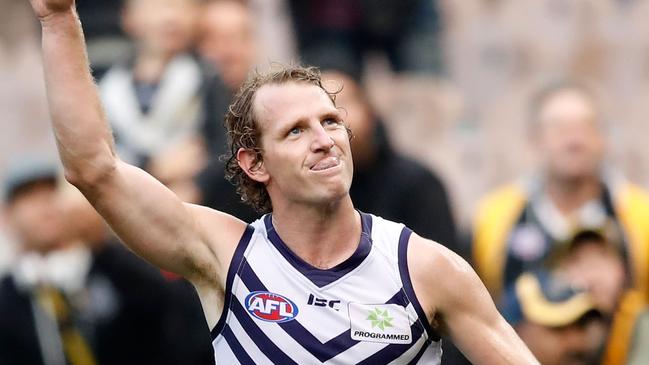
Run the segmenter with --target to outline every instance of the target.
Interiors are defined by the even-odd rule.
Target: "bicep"
[[[461,289],[450,295],[448,306],[440,309],[442,322],[445,331],[462,352],[475,364],[534,364],[532,355],[509,324],[499,314],[486,290],[475,274],[471,271],[471,277],[466,279]]]
[[[139,168],[118,161],[114,172],[94,186],[82,188],[84,194],[124,243],[137,254],[160,268],[177,273],[190,279],[216,269],[217,260],[214,252],[196,215],[196,209],[192,206],[184,203],[172,192],[154,178]]]
[[[457,346],[473,364],[538,364],[530,352],[511,327],[498,312],[490,296],[475,272],[467,262],[443,246],[429,242],[419,237],[410,240],[414,245],[409,251],[409,261],[412,257],[415,267],[410,267],[415,273],[415,291],[422,294],[420,301],[426,304],[429,313],[434,313],[434,317],[443,333],[448,335]],[[439,280],[442,276],[445,280]]]

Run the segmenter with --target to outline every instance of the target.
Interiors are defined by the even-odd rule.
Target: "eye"
[[[322,121],[323,126],[328,127],[328,126],[335,127],[339,126],[341,122],[341,121],[335,118],[327,118]]]
[[[288,137],[289,136],[294,136],[299,135],[302,131],[303,130],[299,127],[295,127],[291,129],[287,132]]]

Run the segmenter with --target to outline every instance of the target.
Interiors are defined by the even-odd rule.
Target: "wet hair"
[[[229,107],[224,120],[228,138],[228,151],[223,157],[226,163],[225,168],[226,179],[235,185],[237,192],[243,202],[251,206],[259,213],[266,213],[272,210],[271,200],[264,184],[251,179],[239,165],[237,158],[237,153],[241,148],[255,153],[252,170],[259,168],[263,163],[263,149],[261,145],[261,129],[258,118],[254,109],[254,100],[259,89],[266,85],[278,85],[295,82],[317,86],[326,92],[335,107],[335,99],[340,90],[329,91],[323,87],[319,69],[314,67],[306,67],[295,65],[274,65],[270,71],[263,73],[254,71],[240,88]],[[351,132],[348,128],[348,133],[351,138]]]

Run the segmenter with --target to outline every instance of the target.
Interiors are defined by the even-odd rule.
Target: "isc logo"
[[[318,307],[328,307],[333,309],[337,311],[340,309],[340,305],[341,301],[339,300],[331,300],[320,298],[315,297],[313,294],[310,294],[307,303],[308,305],[312,305]]]
[[[249,313],[261,320],[280,323],[289,321],[294,319],[298,313],[298,307],[289,299],[281,295],[270,292],[262,291],[258,291],[249,293],[245,300],[246,307]]]

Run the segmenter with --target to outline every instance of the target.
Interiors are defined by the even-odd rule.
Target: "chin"
[[[322,204],[326,205],[337,202],[342,200],[349,195],[349,189],[342,185],[335,187],[330,187],[329,189],[312,194],[313,201],[317,204]]]

